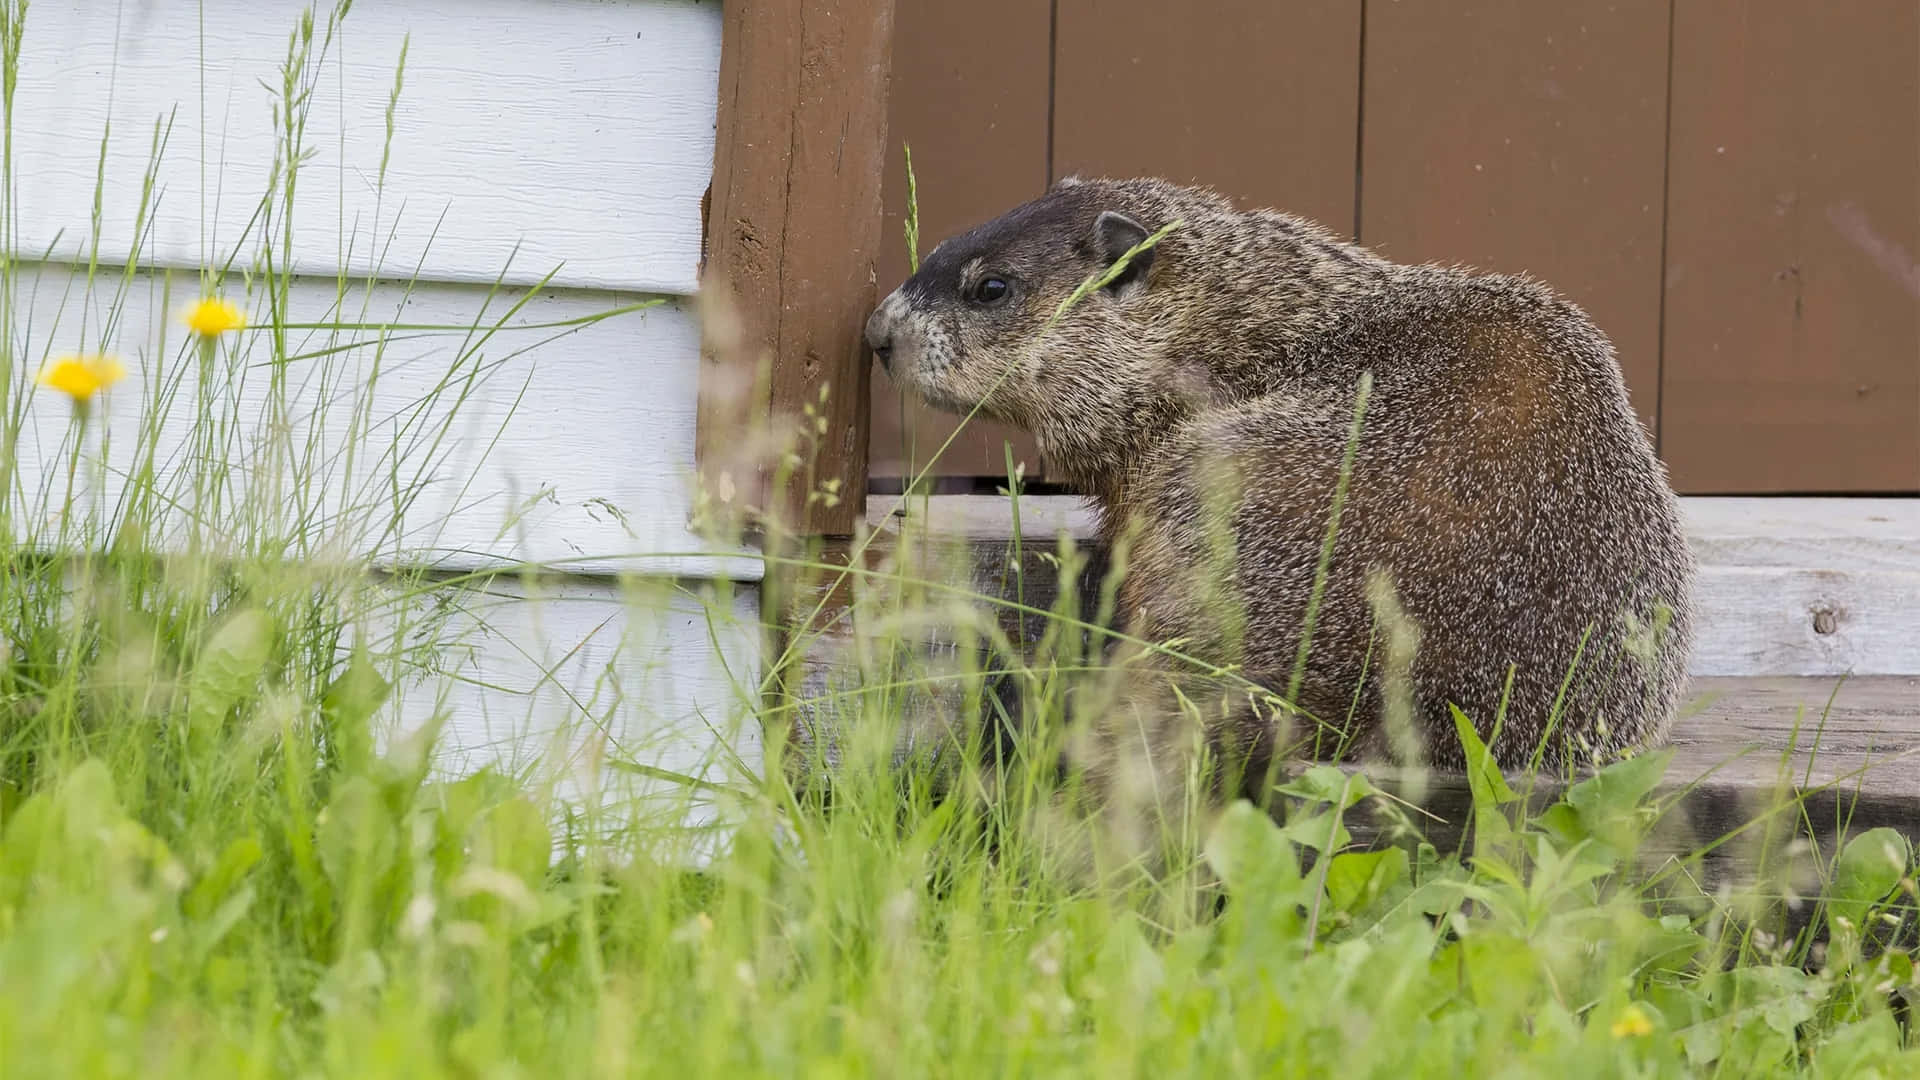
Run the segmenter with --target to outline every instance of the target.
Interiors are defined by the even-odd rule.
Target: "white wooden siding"
[[[711,176],[721,26],[718,0],[371,0],[353,5],[316,87],[305,138],[315,153],[300,175],[295,226],[296,271],[329,277],[341,266],[446,281],[492,281],[512,261],[507,280],[530,285],[558,267],[554,285],[691,293],[700,251],[700,203]],[[20,200],[19,250],[77,259],[85,254],[107,120],[102,257],[112,262],[128,253],[156,122],[173,122],[160,167],[150,255],[159,266],[196,267],[233,249],[269,181],[274,155],[273,109],[290,40],[307,0],[58,0],[30,6],[19,73],[13,137]],[[389,102],[403,39],[409,45],[383,195],[377,188]]]
[[[311,516],[328,518],[332,549],[466,569],[499,561],[556,563],[573,572],[631,572],[757,578],[761,564],[736,549],[714,549],[685,528],[692,498],[699,327],[691,302],[677,298],[579,327],[533,328],[606,314],[645,297],[548,289],[508,316],[525,291],[439,283],[353,287],[342,298],[334,282],[301,278],[292,288],[288,323],[358,323],[367,329],[289,330],[287,379],[298,443],[317,438],[326,500]],[[110,436],[106,493],[110,501],[138,455],[141,419],[170,397],[159,457],[167,474],[180,470],[199,406],[194,399],[196,355],[177,316],[198,285],[193,274],[140,273],[103,273],[89,286],[83,274],[55,265],[21,276],[28,355],[103,347],[122,357],[130,375],[104,395],[96,413]],[[267,348],[237,341],[247,364],[220,390],[238,395],[248,434],[234,443],[234,464],[247,464],[245,489],[269,501],[250,510],[287,516],[300,512],[256,472],[269,457]],[[63,483],[70,414],[64,396],[41,390],[32,404],[19,450],[27,486]],[[382,543],[363,518],[385,527],[395,468],[421,491],[406,516],[400,550]],[[480,370],[464,401],[447,394],[424,414],[419,406],[450,374]],[[450,413],[454,427],[438,447],[417,432]],[[363,404],[371,425],[353,459],[345,452]],[[415,425],[396,460],[380,458],[404,423]],[[384,325],[480,327],[482,331],[376,329]],[[323,349],[357,343],[357,348],[320,357]],[[186,391],[168,396],[166,387],[183,378]],[[99,335],[117,309],[107,341]]]
[[[711,818],[716,805],[619,769],[593,768],[593,754],[725,782],[759,767],[758,734],[743,696],[758,680],[756,559],[704,544],[688,530],[700,329],[692,305],[714,145],[721,24],[718,0],[359,0],[344,22],[312,84],[292,232],[290,323],[359,323],[359,328],[291,331],[286,379],[299,441],[315,437],[327,498],[303,510],[262,475],[269,356],[259,328],[221,341],[248,361],[222,384],[243,424],[221,459],[250,474],[237,487],[257,496],[247,513],[327,519],[329,550],[461,570],[526,559],[577,573],[528,598],[510,581],[482,601],[469,594],[448,632],[445,670],[409,681],[390,706],[391,736],[419,730],[440,715],[445,769],[546,765],[565,796],[599,791],[607,808],[655,807],[675,820]],[[279,79],[306,0],[58,0],[28,10],[13,125],[11,253],[24,259],[10,345],[26,365],[68,351],[114,351],[131,373],[103,399],[89,433],[109,435],[104,499],[117,493],[153,393],[187,380],[160,430],[162,472],[177,477],[200,409],[192,400],[194,353],[178,317],[207,265],[230,266],[225,291],[262,320],[261,234],[245,232],[273,178]],[[385,462],[374,458],[476,340],[458,332],[377,328],[381,324],[490,327],[543,279],[545,288],[476,352],[483,371],[439,449],[416,437]],[[19,484],[57,499],[71,427],[64,398],[36,390],[21,443]],[[380,500],[396,475],[422,482],[399,545],[334,512]],[[145,229],[135,229],[157,125],[167,126]],[[652,300],[659,306],[576,328],[537,328]],[[387,113],[403,42],[408,46],[388,157]],[[346,475],[357,413],[374,428]],[[329,4],[316,2],[316,57]],[[98,247],[92,237],[97,176],[101,179]]]
[[[445,671],[411,679],[396,689],[383,735],[390,747],[440,720],[438,769],[454,776],[488,765],[552,789],[567,806],[613,810],[615,826],[641,820],[713,824],[733,805],[726,797],[619,766],[626,764],[685,776],[739,793],[761,764],[761,733],[747,694],[755,685],[758,658],[757,593],[749,586],[726,595],[725,584],[652,578],[622,584],[578,578],[549,583],[530,596],[517,582],[499,581],[484,595],[460,591],[458,612],[443,631]]]

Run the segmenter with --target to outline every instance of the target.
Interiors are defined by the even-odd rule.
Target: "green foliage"
[[[595,830],[545,789],[491,768],[451,777],[430,769],[434,741],[375,738],[401,680],[436,675],[438,612],[461,604],[464,584],[334,561],[343,547],[316,488],[354,478],[305,469],[320,454],[284,394],[289,369],[348,384],[326,357],[384,345],[389,327],[341,321],[303,352],[285,325],[291,205],[315,72],[337,40],[345,4],[296,28],[274,118],[285,144],[261,216],[286,228],[229,259],[275,313],[248,355],[228,345],[183,348],[175,393],[201,404],[187,470],[163,479],[150,444],[120,501],[88,498],[76,420],[69,486],[0,492],[6,538],[0,596],[0,1055],[8,1076],[1128,1075],[1477,1077],[1721,1075],[1912,1076],[1920,1062],[1903,1017],[1915,995],[1913,851],[1891,830],[1860,831],[1831,860],[1816,917],[1818,948],[1791,949],[1756,928],[1787,886],[1763,877],[1732,896],[1686,887],[1699,860],[1649,857],[1668,755],[1649,753],[1601,770],[1533,808],[1498,769],[1468,716],[1454,714],[1469,771],[1471,841],[1457,853],[1421,836],[1385,779],[1322,764],[1276,785],[1273,814],[1240,800],[1194,826],[1194,850],[1152,886],[1093,890],[1074,871],[1075,835],[1029,827],[1053,806],[1051,727],[1109,676],[1074,590],[1082,554],[1025,549],[1015,574],[1051,566],[1066,585],[1055,611],[1027,609],[1033,651],[963,606],[957,671],[913,667],[928,597],[876,608],[890,621],[844,715],[851,732],[829,805],[777,773],[724,786],[730,831],[711,859],[691,860],[679,821]],[[990,776],[931,736],[937,762],[892,759],[901,717],[930,696],[968,722],[989,714],[991,677],[1009,677],[1035,725]],[[384,447],[357,421],[351,452],[391,481],[413,449],[445,439],[481,365],[463,344],[444,385],[448,411],[404,418],[416,436]],[[1,438],[21,438],[27,340],[9,263],[0,272],[10,392]],[[249,444],[234,433],[240,402],[227,380],[251,365],[271,371],[272,438]],[[392,546],[411,486],[370,483],[352,509]],[[8,110],[25,5],[0,0]],[[757,717],[774,733],[792,718],[769,702]],[[900,601],[866,577],[862,600]]]

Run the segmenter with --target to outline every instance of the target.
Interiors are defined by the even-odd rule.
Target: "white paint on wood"
[[[123,357],[130,374],[99,403],[87,447],[95,455],[102,428],[109,437],[103,488],[111,506],[146,446],[156,446],[162,487],[181,500],[175,521],[200,510],[186,477],[196,431],[206,414],[233,417],[236,434],[218,441],[213,456],[231,471],[230,505],[203,511],[214,521],[320,522],[324,551],[455,568],[524,561],[554,564],[572,572],[625,572],[758,578],[762,564],[743,550],[716,548],[690,533],[699,327],[689,302],[673,301],[578,327],[535,326],[592,318],[634,303],[635,296],[549,289],[507,317],[525,293],[451,284],[351,288],[343,300],[332,281],[299,279],[292,290],[288,323],[360,324],[363,328],[288,330],[288,430],[273,424],[269,331],[264,327],[229,337],[206,389],[221,406],[203,407],[196,355],[177,318],[196,284],[193,274],[101,274],[89,289],[83,274],[49,265],[21,275],[15,351],[37,365],[48,353],[106,348]],[[72,425],[65,397],[38,389],[30,402],[20,445],[20,474],[30,505],[52,514],[64,498]],[[314,447],[303,504],[288,468],[271,469],[276,445],[305,450]],[[396,492],[418,488],[398,539],[382,536]],[[156,439],[141,437],[142,418],[164,416]],[[449,330],[378,329],[392,323]],[[423,409],[441,383],[457,384]],[[263,320],[267,307],[257,297],[251,308]]]
[[[1703,676],[1920,675],[1920,500],[1885,498],[1681,498],[1688,537],[1701,564],[1695,592],[1699,620],[1691,672]],[[923,529],[931,535],[1003,543],[1013,535],[1013,515],[1006,497],[958,495],[904,498],[869,496],[869,524],[886,529]],[[1081,497],[1028,495],[1020,500],[1020,530],[1024,542],[1050,544],[1062,533],[1081,543],[1097,540],[1095,516]]]
[[[1920,500],[1887,498],[1697,498],[1682,499],[1690,541],[1701,564],[1695,595],[1701,624],[1692,669],[1698,675],[1867,675],[1920,673]]]
[[[700,252],[702,198],[712,170],[721,25],[717,0],[384,0],[353,5],[314,85],[304,141],[313,155],[299,174],[294,222],[295,270],[327,276],[343,265],[362,275],[375,265],[401,278],[490,282],[512,263],[505,280],[531,285],[559,267],[554,284],[691,294]],[[258,241],[242,234],[273,179],[275,109],[290,35],[299,25],[306,0],[61,0],[28,9],[13,120],[16,252],[79,260],[87,248],[98,168],[105,174],[100,258],[123,263],[130,249],[156,122],[172,122],[160,165],[146,261],[194,269],[240,250],[246,266]],[[383,191],[379,186],[389,103],[403,41],[408,49]]]
[[[1920,674],[1920,573],[1768,567],[1702,566],[1696,582],[1697,633],[1691,672],[1697,675],[1881,675]]]
[[[870,528],[923,530],[935,536],[984,540],[1007,540],[1014,535],[1015,516],[1010,498],[992,495],[876,495],[868,495],[867,518]],[[1021,496],[1018,509],[1019,531],[1024,541],[1050,542],[1063,533],[1078,542],[1097,540],[1097,518],[1089,500],[1080,496],[1047,496]]]
[[[1905,498],[1688,497],[1681,500],[1690,541],[1701,564],[1734,567],[1779,567],[1855,571],[1890,570],[1920,574],[1920,499]]]
[[[457,612],[435,631],[442,646],[440,668],[403,681],[388,706],[383,741],[391,748],[412,735],[437,729],[435,767],[444,775],[461,777],[487,765],[554,792],[566,807],[603,814],[596,831],[638,824],[722,825],[734,803],[724,794],[661,778],[660,770],[738,793],[751,785],[762,769],[761,731],[753,700],[758,673],[757,589],[654,578],[621,583],[590,579],[559,579],[529,588],[519,581],[495,580],[486,591],[456,590]],[[688,838],[653,828],[647,835],[662,842]],[[658,771],[645,775],[622,765]]]

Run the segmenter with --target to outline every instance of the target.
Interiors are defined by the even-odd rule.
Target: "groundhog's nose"
[[[892,327],[892,320],[884,304],[872,313],[865,325],[864,335],[866,343],[883,368],[891,375]]]

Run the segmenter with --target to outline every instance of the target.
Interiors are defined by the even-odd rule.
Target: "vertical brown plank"
[[[754,0],[725,6],[714,178],[708,209],[707,256],[701,278],[710,313],[703,347],[696,452],[707,490],[738,505],[778,512],[781,523],[806,533],[847,535],[863,514],[870,407],[862,327],[874,302],[893,0]],[[794,423],[817,439],[812,463],[780,491],[772,491],[773,467],[754,443],[760,432]],[[837,492],[834,498],[807,498],[821,489]]]
[[[1346,235],[1354,226],[1362,3],[1357,0],[1314,0],[1284,4],[1266,0],[1215,0],[1202,4],[1170,4],[1162,0],[1058,0],[1053,175],[1151,175],[1212,187],[1242,204],[1275,207],[1314,219]]]
[[[1658,421],[1660,286],[1669,18],[1669,0],[1630,0],[1602,5],[1583,0],[1502,0],[1473,4],[1375,1],[1368,6],[1360,233],[1363,242],[1396,261],[1461,263],[1486,270],[1529,273],[1583,306],[1615,343],[1636,410],[1651,429]]]
[[[878,268],[880,292],[890,291],[909,274],[903,227],[908,192],[901,144],[912,147],[919,210],[920,252],[928,252],[942,239],[990,219],[1045,190],[1050,49],[1050,6],[1047,0],[978,0],[962,5],[929,0],[903,0],[897,8],[884,197],[885,214]],[[875,479],[904,477],[910,459],[915,470],[923,469],[960,419],[903,399],[885,373],[875,366],[872,374],[873,422],[871,474]],[[1030,436],[976,417],[935,463],[932,476],[1005,476],[1004,440],[1013,441],[1016,459],[1025,461],[1031,477],[1042,467]],[[915,433],[912,447],[906,443],[907,428]]]
[[[1856,492],[1920,490],[1920,161],[1920,7],[1911,0],[1864,0],[1818,5],[1779,0],[1676,6],[1663,417],[1665,449],[1677,486],[1688,492]]]

